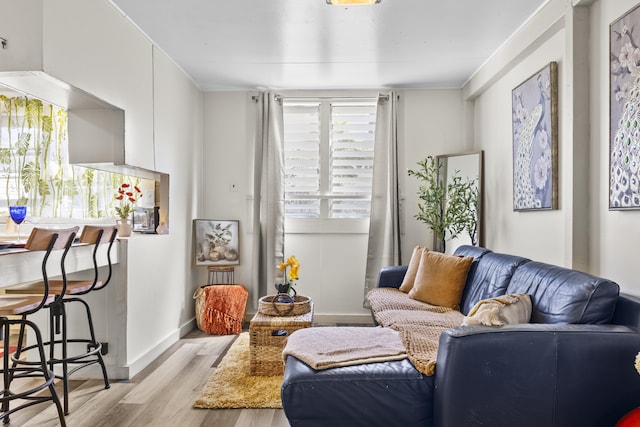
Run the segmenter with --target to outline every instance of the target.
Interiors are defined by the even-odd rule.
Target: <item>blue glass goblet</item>
[[[18,229],[17,240],[18,242],[20,239],[20,225],[24,220],[26,216],[27,212],[27,206],[10,206],[9,211],[11,217],[14,222],[18,225]]]

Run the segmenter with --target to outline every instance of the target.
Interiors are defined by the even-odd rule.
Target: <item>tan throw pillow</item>
[[[428,249],[417,246],[414,249],[403,280],[399,288],[400,291],[407,293],[413,288],[415,279],[423,252],[424,251],[428,251]]]
[[[462,326],[482,325],[491,326],[502,326],[506,324],[516,324],[529,323],[532,310],[532,305],[530,295],[526,294],[508,294],[502,296],[478,301],[463,320]]]
[[[423,251],[421,261],[414,281],[414,285],[408,295],[411,298],[433,305],[458,309],[469,269],[474,257],[461,257],[453,255],[449,255],[431,251]]]

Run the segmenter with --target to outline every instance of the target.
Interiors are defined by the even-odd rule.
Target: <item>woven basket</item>
[[[296,295],[294,298],[286,294],[277,294],[279,295],[270,295],[261,297],[259,300],[258,312],[266,315],[275,316],[297,316],[308,313],[310,310],[310,297]],[[278,297],[284,296],[285,295],[292,301],[290,302],[277,302]]]

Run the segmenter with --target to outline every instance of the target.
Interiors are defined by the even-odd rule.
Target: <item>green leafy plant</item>
[[[457,170],[448,183],[444,182],[441,176],[440,168],[435,157],[429,155],[427,158],[417,163],[421,168],[414,170],[409,170],[407,175],[416,177],[422,182],[418,190],[418,213],[414,217],[423,222],[433,230],[436,240],[440,246],[438,250],[445,250],[447,240],[458,237],[461,233],[466,231],[471,238],[472,244],[477,244],[477,238],[478,187],[476,179],[463,181]]]
[[[29,215],[41,217],[63,217],[102,218],[112,213],[119,202],[112,197],[112,192],[123,182],[138,182],[135,178],[68,164],[67,156],[67,124],[68,116],[66,110],[40,100],[23,96],[10,97],[5,95],[0,95],[0,186],[5,194],[0,194],[0,200],[7,210],[10,205],[21,205],[28,206]]]

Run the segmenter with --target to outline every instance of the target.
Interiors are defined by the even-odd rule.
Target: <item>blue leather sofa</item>
[[[460,309],[465,315],[477,301],[507,293],[528,293],[532,296],[533,309],[531,323],[498,327],[479,326],[461,327],[447,330],[440,336],[434,376],[424,376],[407,360],[367,364],[316,371],[291,355],[287,359],[281,393],[285,413],[292,427],[385,426],[459,427],[468,426],[514,427],[612,427],[626,413],[640,405],[640,376],[634,368],[634,359],[640,348],[640,299],[619,294],[619,286],[612,281],[562,267],[536,262],[517,256],[495,253],[484,248],[462,246],[455,253],[475,257],[467,278]],[[382,269],[378,287],[399,287],[407,268],[398,266]]]

